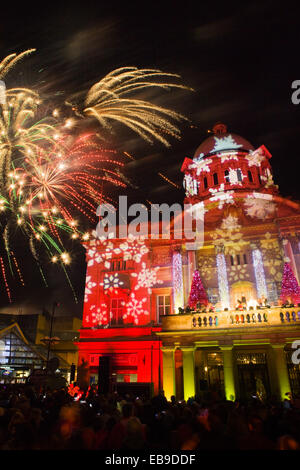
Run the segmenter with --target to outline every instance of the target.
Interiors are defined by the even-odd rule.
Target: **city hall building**
[[[78,343],[79,364],[87,364],[89,383],[97,382],[99,357],[109,356],[111,365],[111,382],[115,388],[120,384],[151,384],[153,394],[163,389],[168,400],[173,394],[179,399],[185,399],[211,390],[230,400],[255,396],[265,399],[273,396],[284,399],[289,391],[295,396],[300,395],[300,370],[295,341],[300,339],[300,209],[299,204],[281,196],[272,176],[271,155],[264,145],[256,149],[246,139],[227,131],[225,124],[216,124],[212,134],[199,147],[192,158],[185,158],[182,165],[183,181],[186,194],[184,203],[191,204],[204,215],[204,235],[202,244],[191,243],[188,239],[175,237],[173,229],[169,238],[116,238],[105,240],[95,239],[85,243],[87,265],[83,322]]]

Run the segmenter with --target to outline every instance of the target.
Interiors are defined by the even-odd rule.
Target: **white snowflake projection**
[[[107,268],[111,267],[109,261],[112,257],[114,246],[112,242],[105,239],[106,240],[94,241],[90,241],[90,246],[87,252],[88,260],[87,266],[93,266],[94,264],[105,263],[105,267]],[[98,247],[101,247],[99,251]]]
[[[242,182],[245,177],[245,176],[240,169],[234,169],[230,168],[229,171],[229,178],[230,184],[239,185],[241,186],[243,184]],[[240,180],[239,178],[240,175]]]
[[[148,289],[148,293],[151,294],[152,290],[151,289],[154,285],[158,284],[162,284],[164,282],[157,278],[157,272],[159,269],[159,267],[151,268],[146,268],[146,263],[142,262],[142,268],[139,273],[133,273],[131,274],[132,276],[137,278],[137,284],[136,284],[134,289],[137,290],[143,287]]]
[[[206,160],[194,161],[194,163],[190,164],[189,169],[196,169],[196,172],[197,176],[202,172],[210,172],[210,167],[208,166],[212,163],[212,159],[204,159]]]
[[[234,198],[233,197],[234,191],[224,191],[224,184],[222,183],[218,189],[214,189],[210,188],[209,191],[211,192],[212,196],[210,197],[210,201],[214,202],[215,201],[219,201],[218,208],[223,210],[223,206],[228,203],[230,204],[234,202]]]
[[[94,325],[104,325],[108,323],[108,316],[107,307],[105,303],[102,303],[100,307],[97,308],[95,304],[90,307],[90,318],[88,315],[87,320],[87,321],[92,323]]]
[[[204,153],[200,153],[197,157],[193,158],[193,161],[197,162],[198,161],[202,159],[204,159],[202,158],[206,155]]]
[[[245,157],[248,161],[248,163],[249,167],[253,166],[257,166],[260,167],[263,160],[264,161],[266,158],[262,150],[260,149],[258,149],[254,151],[251,151],[249,155]]]
[[[145,244],[144,239],[144,237],[134,237],[134,236],[130,234],[127,239],[124,243],[120,244],[119,249],[120,253],[122,250],[123,254],[123,257],[124,261],[130,260],[134,260],[136,263],[140,263],[142,258],[144,254],[146,254],[149,250]],[[117,250],[115,250],[116,254]]]
[[[223,219],[221,226],[221,229],[226,230],[236,230],[241,228],[241,226],[238,222],[238,217],[232,216],[233,215],[228,215],[227,217]]]
[[[139,323],[139,319],[141,315],[149,315],[148,311],[144,310],[144,305],[148,299],[144,298],[140,300],[136,298],[134,293],[130,293],[130,299],[127,303],[123,302],[122,304],[126,306],[126,311],[123,316],[124,319],[127,319],[131,317],[133,320],[134,324],[138,324]]]
[[[227,135],[229,136],[221,137],[214,137],[215,141],[215,145],[212,151],[231,150],[231,149],[238,148],[242,147],[242,144],[238,144],[233,138],[232,135]]]
[[[193,179],[191,175],[185,175],[183,182],[183,185],[186,191],[186,195],[189,196],[197,195],[198,191],[198,184],[197,180]]]
[[[113,292],[117,293],[117,290],[124,284],[123,281],[121,281],[119,277],[119,273],[110,274],[106,273],[105,273],[103,281],[104,282],[99,284],[102,286],[103,286],[104,291],[110,290],[108,291]]]
[[[221,162],[222,163],[223,163],[230,160],[234,160],[238,161],[238,157],[235,152],[226,152],[226,154],[222,154],[222,153],[216,155],[220,158]]]
[[[97,285],[95,281],[94,283],[91,276],[87,276],[86,278],[85,293],[84,298],[84,302],[86,302],[88,301],[88,297],[92,292],[93,288]]]
[[[272,200],[272,195],[265,195],[253,193],[253,194],[247,196],[247,198],[244,203],[245,211],[247,215],[253,218],[264,219],[274,214],[276,208],[276,204]],[[261,196],[269,196],[268,198]]]

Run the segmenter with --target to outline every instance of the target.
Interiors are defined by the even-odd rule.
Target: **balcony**
[[[167,315],[162,317],[162,331],[195,330],[214,329],[256,327],[291,325],[300,325],[300,307],[290,307],[288,308],[276,307],[270,308],[262,308],[255,310],[250,310],[238,311],[234,310],[215,312],[201,313],[194,311],[188,313]]]

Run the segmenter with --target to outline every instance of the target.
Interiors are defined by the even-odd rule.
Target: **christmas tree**
[[[282,284],[281,288],[280,301],[284,303],[288,301],[296,304],[300,302],[300,288],[298,284],[297,280],[289,264],[285,262],[283,273]]]
[[[202,283],[199,271],[195,270],[193,277],[190,294],[189,296],[188,305],[192,308],[194,308],[198,303],[206,305],[208,304],[208,298]]]

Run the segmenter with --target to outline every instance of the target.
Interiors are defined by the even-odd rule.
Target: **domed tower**
[[[269,162],[271,155],[264,145],[255,150],[251,143],[242,137],[236,134],[228,132],[226,126],[221,123],[217,123],[213,128],[213,134],[205,140],[197,149],[194,155],[193,159],[186,158],[181,169],[184,173],[184,185],[186,193],[185,203],[190,203],[194,204],[209,198],[217,193],[231,191],[237,192],[252,191],[254,190],[263,193],[273,194],[279,191],[274,184],[272,174],[272,170]]]
[[[182,168],[184,175],[185,198],[184,203],[194,205],[200,218],[201,210],[204,217],[202,244],[198,245],[193,254],[189,253],[192,269],[198,268],[210,297],[217,299],[222,308],[234,308],[238,299],[245,298],[254,305],[260,298],[267,298],[271,302],[277,302],[280,293],[283,265],[288,259],[294,274],[298,280],[297,260],[293,254],[293,246],[298,244],[296,235],[291,234],[290,222],[294,217],[299,218],[299,207],[297,203],[281,197],[278,193],[278,187],[274,184],[270,162],[271,155],[264,145],[255,149],[251,143],[239,135],[229,132],[224,124],[218,122],[213,128],[212,134],[198,147],[192,159],[185,158]]]

